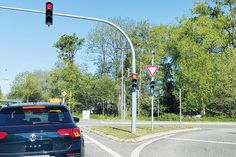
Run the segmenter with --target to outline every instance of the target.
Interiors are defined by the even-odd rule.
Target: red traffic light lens
[[[46,3],[46,9],[51,10],[53,9],[53,4],[51,2],[47,2],[49,3]]]

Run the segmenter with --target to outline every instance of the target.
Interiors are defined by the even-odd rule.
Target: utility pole
[[[124,102],[123,100],[124,103],[124,107],[123,105],[124,109],[123,107],[124,111],[124,119],[122,120],[126,120],[126,89],[125,91],[126,87],[126,84],[124,80],[124,98],[123,96]]]
[[[53,15],[58,16],[70,18],[86,20],[99,22],[108,24],[109,25],[115,28],[121,33],[122,33],[127,40],[131,50],[132,54],[132,114],[131,127],[132,133],[134,133],[136,132],[136,128],[137,110],[137,87],[135,84],[136,81],[138,76],[136,72],[136,55],[133,44],[131,40],[128,35],[124,32],[125,31],[115,24],[107,20],[102,19],[98,18],[89,17],[83,16],[74,15],[58,13],[53,13]],[[4,6],[0,6],[0,9],[11,10],[25,12],[41,14],[44,14],[45,16],[45,11],[36,10],[20,8],[10,7]]]
[[[143,71],[142,67],[143,69],[141,62],[141,58],[140,60],[140,70],[139,83],[138,90],[139,88],[138,93],[138,100],[137,104],[138,110],[138,117],[140,114],[140,104],[141,94],[142,80],[142,69]]]
[[[179,92],[179,104],[180,102],[179,106],[179,110],[180,122],[180,127],[182,127],[182,92],[180,87]]]
[[[124,104],[124,51],[123,53],[124,49],[121,49],[122,54],[121,59],[122,65],[121,69],[122,67],[122,79],[121,83],[122,81],[121,86],[121,115],[123,121],[125,118],[124,107],[125,109]]]

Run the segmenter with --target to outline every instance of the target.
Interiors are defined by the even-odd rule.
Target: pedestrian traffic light
[[[45,24],[49,26],[53,24],[53,4],[51,2],[47,2],[46,5],[46,20],[45,18],[46,22],[47,23]]]

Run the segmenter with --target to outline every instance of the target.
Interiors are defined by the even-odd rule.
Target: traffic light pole
[[[90,17],[73,15],[67,14],[57,13],[53,13],[54,16],[68,17],[69,18],[79,19],[93,21],[104,23],[105,23],[115,28],[121,33],[122,33],[127,40],[130,46],[130,48],[132,52],[132,74],[136,74],[136,56],[135,52],[134,47],[129,37],[128,36],[120,27],[113,23],[107,20],[105,20],[103,19]],[[136,131],[136,122],[137,100],[137,96],[136,89],[134,90],[132,90],[132,118],[131,125],[132,133],[135,133]],[[34,10],[21,8],[9,7],[4,6],[0,6],[0,9],[10,10],[26,12],[42,14],[45,14],[45,11]]]
[[[150,89],[153,90],[152,92],[151,90],[151,122],[152,132],[154,128],[154,123],[153,125],[154,122],[154,89]],[[154,51],[152,51],[152,66],[154,66]],[[155,81],[154,80],[154,77],[152,75],[151,82]]]

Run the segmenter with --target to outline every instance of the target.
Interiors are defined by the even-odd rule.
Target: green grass
[[[111,116],[103,115],[91,114],[90,117],[92,119],[105,120],[120,120],[120,118],[116,116]]]
[[[130,126],[92,126],[94,127],[89,127],[90,129],[104,133],[105,135],[109,135],[120,138],[121,139],[132,139],[147,135],[157,133],[169,131],[182,129],[191,128],[189,127],[185,127],[181,128],[176,126],[177,127],[163,127],[157,126],[159,127],[154,127],[154,130],[152,131],[151,127],[142,127],[138,126],[136,129],[136,133],[134,134],[132,134]]]

